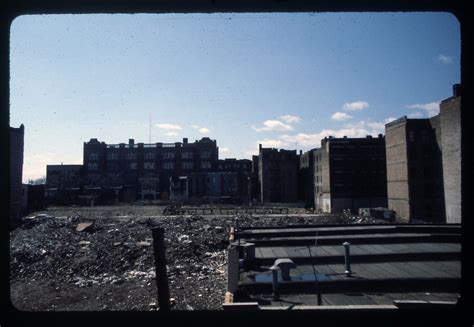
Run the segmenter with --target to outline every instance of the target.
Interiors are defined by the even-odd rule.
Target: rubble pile
[[[234,216],[187,216],[150,218],[144,217],[123,218],[103,217],[84,217],[78,214],[58,217],[41,214],[26,219],[23,225],[10,233],[10,276],[13,304],[23,310],[34,310],[40,308],[44,310],[156,310],[156,291],[152,233],[152,227],[164,227],[168,276],[172,310],[220,310],[226,289],[226,250],[231,227],[296,225],[300,224],[351,223],[345,216],[324,216],[288,217],[238,215]],[[33,298],[35,293],[30,290],[43,288],[40,298]]]

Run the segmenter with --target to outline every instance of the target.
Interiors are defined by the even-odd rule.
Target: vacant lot
[[[232,226],[280,226],[296,224],[317,224],[362,222],[332,215],[253,215],[162,216],[163,206],[136,206],[86,207],[52,208],[48,210],[31,214],[24,224],[10,233],[11,295],[14,306],[21,310],[155,310],[157,296],[151,231],[151,227],[164,227],[169,285],[173,310],[220,310],[226,289],[226,253],[229,231]],[[78,232],[78,224],[91,223],[88,227]]]

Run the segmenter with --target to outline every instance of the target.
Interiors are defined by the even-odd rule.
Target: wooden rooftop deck
[[[261,305],[277,306],[300,305],[316,305],[316,294],[320,292],[323,305],[382,305],[393,304],[393,300],[438,301],[455,302],[459,296],[461,271],[460,252],[460,225],[389,225],[359,226],[322,226],[274,228],[257,228],[241,229],[235,233],[237,244],[253,243],[255,247],[255,258],[240,269],[237,294],[245,294],[240,300],[238,295],[234,300],[257,301]],[[272,294],[273,288],[270,268],[277,258],[291,258],[298,267],[290,270],[291,281],[279,280],[279,295],[276,299]],[[344,250],[342,242],[350,242],[351,277],[345,275]]]

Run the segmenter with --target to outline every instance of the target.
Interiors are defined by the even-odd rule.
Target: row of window
[[[164,162],[162,166],[162,168],[168,170],[175,169],[175,163],[173,162]],[[156,166],[154,162],[145,162],[143,166],[144,169],[149,170],[153,170],[157,167]],[[194,163],[192,162],[182,162],[181,167],[183,169],[193,169],[194,167]],[[201,168],[206,169],[208,169],[212,167],[212,165],[210,161],[202,161],[201,164]],[[88,163],[88,170],[91,171],[98,170],[98,164],[96,163]],[[134,162],[133,162],[128,165],[129,169],[135,170],[138,169],[138,163]]]
[[[181,152],[181,158],[186,159],[192,159],[195,153],[192,152]],[[107,153],[107,160],[119,160],[119,153]],[[128,160],[137,160],[137,153],[133,152],[128,152],[125,157]],[[174,159],[176,154],[173,152],[166,152],[162,154],[164,159]],[[147,152],[149,153],[145,153],[145,159],[155,159],[156,154],[152,152]],[[201,153],[201,158],[211,158],[212,152],[206,151]],[[90,161],[91,160],[98,160],[98,153],[90,153],[88,157]]]
[[[220,169],[232,169],[232,168],[236,169],[240,169],[240,164],[235,164],[225,165],[225,166],[220,164],[218,167]],[[246,164],[242,164],[242,169],[247,169],[247,165]]]

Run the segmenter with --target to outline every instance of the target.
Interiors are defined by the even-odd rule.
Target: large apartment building
[[[460,223],[461,215],[461,160],[460,147],[461,143],[460,110],[461,99],[460,92],[460,85],[453,85],[453,96],[441,102],[439,115],[425,119],[409,119],[405,116],[386,125],[387,176],[388,198],[388,208],[395,210],[399,219],[405,221],[419,221]]]
[[[136,143],[131,138],[128,144],[123,143],[117,144],[107,144],[94,139],[84,143],[84,185],[89,186],[95,185],[103,186],[137,185],[138,196],[142,198],[169,198],[170,178],[189,174],[195,172],[207,172],[216,171],[218,167],[218,148],[215,141],[206,137],[189,144],[188,139],[184,137],[183,142],[169,143],[156,143],[150,144]]]
[[[349,209],[353,212],[357,212],[359,208],[368,207],[386,207],[387,203],[385,143],[384,136],[381,134],[374,138],[370,135],[365,138],[341,138],[327,137],[321,140],[321,148],[314,151],[314,198],[315,208],[323,212],[338,212],[344,209]]]
[[[259,146],[258,167],[260,192],[260,202],[268,203],[269,202],[298,202],[298,180],[299,156],[295,150],[288,150],[269,148],[263,148],[261,144]]]

